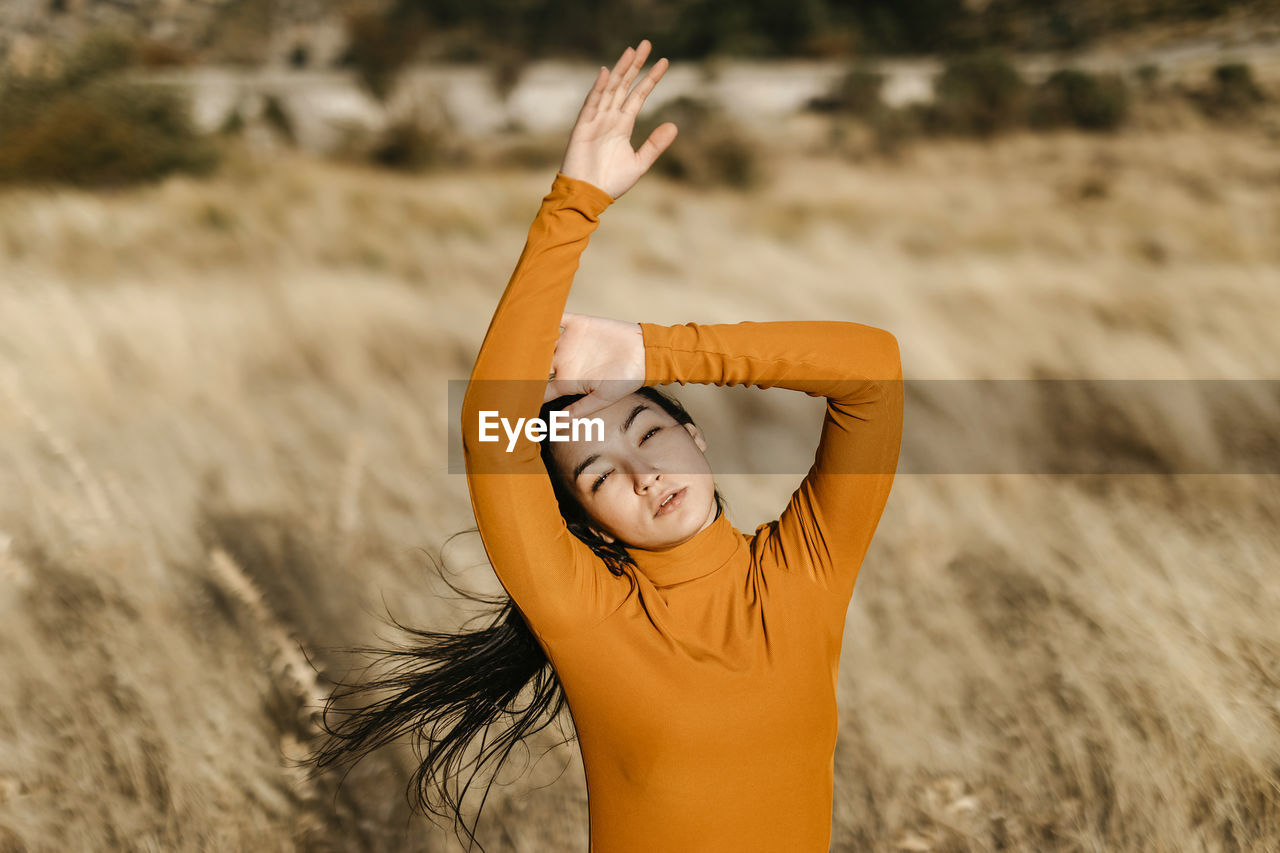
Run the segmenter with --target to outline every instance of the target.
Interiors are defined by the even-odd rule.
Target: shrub
[[[422,21],[418,16],[390,16],[372,12],[355,12],[346,17],[347,48],[341,60],[342,65],[352,67],[362,84],[379,100],[385,100],[390,93],[400,73],[421,47],[426,31]]]
[[[526,70],[530,60],[529,56],[519,51],[511,49],[503,50],[497,48],[489,59],[489,65],[491,70],[493,88],[499,99],[505,102],[517,86]]]
[[[518,137],[514,140],[498,146],[489,158],[490,164],[501,167],[538,171],[557,168],[561,165],[565,148],[565,141],[560,133],[543,135]]]
[[[898,157],[909,142],[922,134],[929,108],[925,104],[913,103],[900,108],[882,108],[873,115],[871,123],[877,153],[890,157]]]
[[[157,179],[173,172],[208,174],[217,164],[216,150],[190,129],[185,102],[170,91],[118,84],[96,86],[62,94],[38,112],[26,126],[9,129],[0,139],[0,180],[8,182],[64,182],[84,186],[114,186]]]
[[[904,144],[921,133],[923,107],[916,103],[897,109],[885,103],[881,95],[886,75],[860,63],[850,68],[836,83],[827,95],[809,100],[807,109],[833,113],[840,117],[850,117],[862,123],[870,133],[864,134],[838,120],[833,124],[831,138],[834,147],[845,156],[859,159],[871,153],[893,157],[901,153]]]
[[[1148,62],[1140,65],[1134,70],[1135,76],[1143,87],[1150,89],[1154,88],[1160,81],[1161,70],[1158,64]]]
[[[935,83],[935,102],[927,117],[926,128],[938,132],[950,132],[981,136],[988,136],[1021,123],[1026,99],[1026,86],[1016,67],[1001,53],[989,51],[958,56],[949,61]]]
[[[881,95],[884,78],[883,74],[863,65],[855,65],[839,78],[832,90],[827,95],[811,99],[806,106],[811,110],[825,112],[838,112],[861,117],[869,118],[884,107]]]
[[[1114,74],[1097,75],[1074,69],[1063,69],[1054,72],[1035,90],[1030,103],[1028,119],[1032,126],[1042,128],[1069,126],[1095,131],[1112,130],[1122,125],[1128,116],[1129,104],[1128,92],[1122,78]]]
[[[178,45],[159,40],[147,39],[139,43],[137,47],[137,62],[144,67],[161,68],[189,66],[195,64],[197,57],[190,51]]]
[[[0,182],[63,182],[86,186],[111,186],[157,179],[173,172],[208,173],[217,165],[217,149],[192,126],[187,98],[177,91],[131,82],[119,74],[137,61],[138,53],[117,35],[106,33],[91,36],[63,61],[60,73],[41,77],[8,76],[0,80],[0,99],[5,105],[0,114]]]
[[[439,129],[426,126],[411,119],[404,119],[389,124],[378,136],[371,147],[369,154],[370,161],[385,167],[407,171],[422,171],[444,163],[449,159],[443,135]]]
[[[725,185],[740,189],[747,189],[759,183],[763,177],[762,165],[755,145],[741,128],[725,114],[722,107],[709,101],[688,96],[682,96],[660,106],[647,122],[637,124],[633,134],[633,144],[640,145],[656,127],[666,121],[675,122],[679,132],[675,142],[655,161],[654,170],[671,178],[699,186]]]
[[[264,99],[262,109],[262,117],[265,123],[282,139],[292,146],[297,143],[297,134],[294,121],[282,98],[275,94],[268,94]]]
[[[840,82],[836,95],[842,108],[847,112],[857,115],[870,115],[883,108],[882,91],[885,75],[866,67],[855,66],[844,75]]]
[[[63,68],[57,83],[64,88],[74,88],[126,69],[138,63],[140,52],[133,41],[121,33],[111,30],[102,30],[93,32],[84,38],[70,55],[63,60]]]
[[[838,155],[849,160],[860,161],[876,156],[892,160],[899,159],[913,141],[923,135],[922,114],[931,108],[923,104],[913,103],[897,108],[883,106],[867,116],[858,118],[839,116],[832,122],[828,139],[831,150]]]
[[[1214,67],[1211,83],[1206,89],[1192,92],[1192,99],[1207,116],[1217,119],[1244,118],[1251,114],[1257,106],[1266,101],[1267,97],[1256,82],[1250,65],[1243,63],[1225,63]]]
[[[472,148],[454,131],[454,124],[439,98],[439,93],[435,92],[435,97],[420,99],[412,107],[393,116],[381,129],[371,132],[365,129],[351,128],[346,140],[334,153],[339,159],[360,160],[386,168],[410,172],[419,172],[447,167],[459,167],[471,164],[476,158]]]

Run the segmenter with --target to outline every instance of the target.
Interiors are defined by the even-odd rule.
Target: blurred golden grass
[[[394,749],[358,768],[335,797],[335,779],[304,780],[292,762],[305,750],[316,695],[349,664],[328,647],[376,642],[382,603],[410,624],[453,626],[464,620],[419,553],[472,524],[464,478],[447,473],[447,379],[464,379],[553,171],[510,168],[408,177],[294,156],[265,164],[235,161],[214,181],[183,179],[111,195],[23,190],[0,196],[0,317],[0,420],[5,488],[0,489],[0,732],[0,849],[455,850],[445,831],[407,818],[400,794],[412,758]],[[1280,846],[1280,586],[1274,583],[1280,498],[1274,476],[1088,477],[900,475],[855,594],[844,645],[833,850],[1263,850]],[[651,177],[608,210],[584,257],[569,310],[665,323],[844,318],[889,328],[901,341],[907,378],[1274,378],[1280,362],[1271,331],[1280,310],[1280,174],[1274,143],[1259,132],[1194,127],[1105,138],[1017,133],[990,144],[934,142],[893,161],[856,162],[766,149],[778,175],[754,193],[692,190]],[[479,835],[491,851],[583,849],[586,793],[573,747],[539,760],[536,744],[492,794]],[[799,395],[694,387],[678,391],[721,453],[813,451],[822,403]],[[721,475],[734,523],[745,531],[775,516],[804,472],[791,476]],[[497,590],[474,536],[450,545],[447,562],[464,584]],[[321,667],[318,683],[303,678],[296,643]]]

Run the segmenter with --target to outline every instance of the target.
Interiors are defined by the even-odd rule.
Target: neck
[[[745,548],[744,538],[720,510],[717,502],[714,516],[695,534],[680,544],[660,549],[626,549],[638,568],[655,586],[664,587],[689,581],[715,572],[732,560],[740,548]]]

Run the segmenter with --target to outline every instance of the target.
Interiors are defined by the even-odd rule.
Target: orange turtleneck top
[[[558,172],[529,231],[528,240],[487,330],[462,406],[462,435],[469,489],[479,532],[495,572],[546,652],[565,691],[581,749],[588,795],[591,853],[815,853],[828,850],[832,819],[837,675],[845,617],[856,577],[891,490],[900,447],[903,409],[902,373],[896,337],[883,330],[849,321],[791,321],[667,326],[642,323],[647,385],[698,383],[785,388],[828,399],[814,464],[777,519],[743,535],[723,514],[688,541],[664,550],[628,549],[636,568],[619,578],[565,525],[537,444],[522,436],[509,453],[506,440],[478,442],[480,411],[494,410],[510,420],[538,417],[568,295],[581,253],[613,198],[596,186]]]

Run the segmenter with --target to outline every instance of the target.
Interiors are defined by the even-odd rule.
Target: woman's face
[[[707,446],[697,426],[679,423],[651,399],[634,393],[586,417],[604,420],[603,441],[552,442],[552,456],[563,480],[593,520],[596,531],[608,541],[620,540],[626,546],[650,550],[666,548],[686,541],[711,524],[717,512],[713,475],[704,453]],[[669,494],[675,495],[664,508],[659,505]]]

